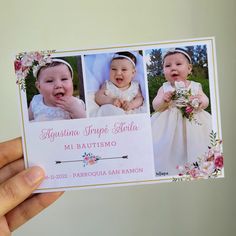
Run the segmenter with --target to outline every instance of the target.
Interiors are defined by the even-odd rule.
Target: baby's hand
[[[122,107],[125,111],[129,111],[133,109],[134,109],[133,106],[132,102],[124,101],[122,105]]]
[[[202,109],[202,95],[193,95],[195,96],[191,96],[190,99],[191,102],[193,107],[196,109]]]
[[[61,108],[70,113],[71,118],[75,119],[76,118],[82,118],[86,117],[86,113],[84,108],[84,104],[80,100],[75,97],[71,96],[64,96],[56,101],[56,106]]]
[[[173,95],[173,92],[169,91],[165,93],[164,94],[163,99],[165,103],[166,101],[166,103],[170,102]]]
[[[115,98],[112,104],[113,105],[120,108],[122,107],[123,101],[120,99],[116,98],[116,100]]]

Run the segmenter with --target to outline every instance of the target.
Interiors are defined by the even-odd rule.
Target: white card
[[[26,168],[31,166],[38,165],[45,169],[46,177],[36,192],[42,192],[75,189],[179,181],[223,177],[224,173],[217,76],[214,38],[195,39],[112,47],[93,49],[60,51],[54,50],[37,52],[21,53],[16,56],[15,67],[19,97],[24,155]]]

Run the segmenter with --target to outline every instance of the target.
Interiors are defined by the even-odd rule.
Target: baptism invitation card
[[[215,44],[214,38],[199,38],[195,39],[150,43],[144,43],[137,45],[125,45],[113,47],[79,50],[54,50],[19,53],[15,59],[16,84],[19,96],[20,117],[25,163],[26,168],[31,166],[38,165],[45,169],[46,178],[36,192],[43,192],[98,187],[167,182],[224,177],[224,171],[216,61]]]

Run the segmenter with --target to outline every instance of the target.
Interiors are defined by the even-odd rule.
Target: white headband
[[[190,63],[192,63],[191,57],[189,55],[184,49],[178,48],[172,48],[170,49],[165,53],[163,57],[163,62],[165,58],[165,57],[172,53],[180,53],[186,56]]]
[[[136,66],[133,60],[129,57],[124,55],[114,54],[113,59],[118,58],[124,58],[130,61],[134,67],[135,69]]]
[[[73,79],[73,70],[71,66],[67,61],[60,59],[56,58],[52,58],[51,61],[52,62],[48,64],[51,64],[53,62],[58,62],[66,65],[66,67],[67,65],[71,73]],[[34,77],[37,78],[39,70],[43,67],[47,66],[45,65],[41,66],[38,66],[34,72]]]

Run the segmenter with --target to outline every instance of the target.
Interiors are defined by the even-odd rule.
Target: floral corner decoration
[[[17,84],[20,86],[21,90],[25,91],[26,89],[25,80],[28,75],[30,72],[31,71],[35,74],[39,67],[46,65],[46,64],[51,62],[51,53],[55,52],[55,50],[50,50],[52,51],[31,52],[27,52],[19,53],[16,57],[15,61],[14,62],[15,73],[17,77]]]
[[[179,177],[183,180],[201,179],[202,177],[203,179],[210,178],[215,178],[221,175],[224,164],[222,149],[222,140],[216,139],[216,134],[213,130],[210,134],[211,147],[208,147],[208,152],[199,157],[197,162],[191,163],[187,163],[183,166],[176,166],[179,171]]]

